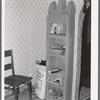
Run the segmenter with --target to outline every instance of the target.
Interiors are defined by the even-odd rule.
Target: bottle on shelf
[[[65,32],[66,30],[65,30],[65,24],[62,23],[52,23],[52,25],[51,25],[51,31],[50,31],[50,34],[52,34],[52,35],[65,35]],[[65,30],[65,31],[64,31]]]

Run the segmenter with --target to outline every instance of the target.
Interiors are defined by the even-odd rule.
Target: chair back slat
[[[12,50],[9,50],[5,51],[5,57],[11,56],[11,54]]]
[[[8,58],[6,57],[11,57],[11,62],[7,64],[5,64],[5,71],[8,70],[12,69],[12,74],[14,75],[15,74],[14,69],[14,68],[13,55],[13,54],[12,50],[9,50],[5,51],[5,57]]]
[[[5,66],[5,70],[13,69],[12,68],[12,64],[6,64]]]

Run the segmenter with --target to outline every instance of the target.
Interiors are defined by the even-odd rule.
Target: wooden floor
[[[82,87],[81,90],[80,95],[80,99],[78,100],[90,100],[90,89],[88,88]]]
[[[29,97],[29,95],[27,91],[25,92],[24,93],[20,95],[18,100],[30,100]],[[32,96],[32,100],[40,100],[37,96],[33,94]],[[14,100],[14,96],[8,96],[10,97],[6,97],[5,100]]]
[[[90,100],[90,89],[83,87],[81,88],[80,99],[78,100]],[[20,95],[18,100],[30,100],[29,97],[29,95],[27,91],[24,92],[24,93]],[[33,94],[32,96],[32,100],[40,100],[37,96]],[[14,100],[14,96],[8,96],[10,97],[6,97],[5,100]]]

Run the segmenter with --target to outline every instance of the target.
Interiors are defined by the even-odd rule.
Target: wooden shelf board
[[[66,40],[66,35],[61,35],[49,34],[49,38],[56,38]]]
[[[47,82],[48,85],[58,88],[62,90],[63,90],[63,86],[50,83],[51,82]]]
[[[61,55],[52,53],[47,54],[49,55],[49,57],[53,56],[63,58],[61,59],[65,59],[65,55]]]

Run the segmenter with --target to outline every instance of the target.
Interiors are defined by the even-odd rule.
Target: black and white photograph
[[[98,78],[94,76],[98,74],[97,71],[97,64],[93,61],[98,60],[95,58],[98,51],[96,47],[95,41],[92,35],[94,31],[92,25],[96,26],[96,23],[93,24],[92,17],[93,13],[92,12],[92,4],[93,6],[92,0],[3,0],[2,3],[2,36],[1,34],[2,42],[1,55],[2,67],[1,69],[2,75],[1,100],[97,100],[97,95],[98,97],[97,90],[98,92],[97,83]],[[91,50],[95,48],[95,53]],[[94,34],[97,36],[97,30]],[[96,13],[96,10],[93,11]],[[96,95],[96,97],[92,96]],[[95,57],[91,56],[94,55]],[[97,21],[97,19],[94,20]]]

